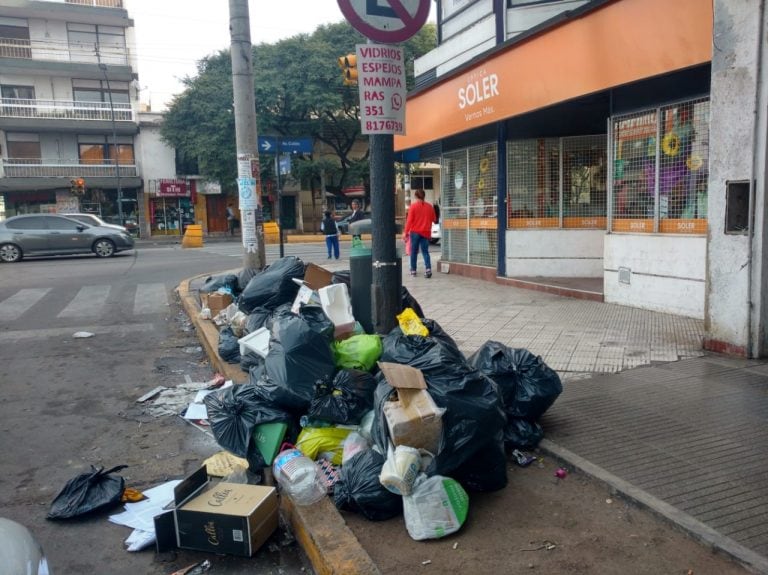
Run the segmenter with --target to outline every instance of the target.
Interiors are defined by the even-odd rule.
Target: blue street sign
[[[285,152],[307,154],[311,154],[313,146],[311,138],[301,137],[303,138],[279,138],[272,136],[258,136],[258,148],[260,153],[272,153]]]

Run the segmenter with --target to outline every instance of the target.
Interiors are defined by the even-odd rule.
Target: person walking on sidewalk
[[[321,231],[325,234],[325,238],[328,256],[328,260],[332,258],[332,251],[336,260],[338,260],[340,255],[339,246],[338,229],[330,211],[324,211],[324,217],[321,223]]]
[[[432,224],[436,221],[436,215],[433,206],[424,200],[425,192],[418,188],[414,193],[416,200],[412,201],[408,210],[404,234],[404,240],[410,243],[410,275],[415,278],[417,267],[419,249],[422,253],[424,261],[426,278],[431,278],[432,274],[429,250],[429,242]]]
[[[230,236],[234,236],[235,228],[236,228],[237,220],[234,209],[231,203],[226,207],[226,217],[228,225],[228,229],[230,234]]]
[[[360,209],[360,202],[357,200],[353,200],[351,204],[353,210],[348,220],[348,222],[350,225],[355,222],[365,219],[365,216]],[[360,234],[353,234],[352,239],[360,239]]]

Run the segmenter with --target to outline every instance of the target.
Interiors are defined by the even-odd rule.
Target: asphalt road
[[[186,250],[176,246],[143,247],[105,260],[87,256],[35,259],[0,266],[0,383],[3,400],[0,404],[0,452],[3,458],[0,479],[0,515],[29,526],[46,551],[54,574],[110,573],[115,575],[167,573],[209,557],[218,573],[308,573],[299,550],[278,533],[253,560],[182,551],[157,558],[153,549],[129,554],[122,543],[131,530],[108,522],[106,512],[80,519],[57,522],[45,520],[51,501],[69,479],[88,470],[90,465],[109,467],[121,464],[130,466],[120,473],[128,485],[143,490],[194,471],[206,457],[220,450],[214,440],[176,416],[155,417],[135,399],[159,385],[174,387],[189,377],[193,381],[208,381],[213,375],[174,291],[180,280],[194,275],[240,267],[242,248],[233,242]],[[307,261],[324,257],[324,246],[291,247],[293,254],[304,250]],[[74,338],[75,332],[93,332],[94,337]]]

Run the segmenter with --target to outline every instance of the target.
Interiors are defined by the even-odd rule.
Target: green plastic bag
[[[351,428],[329,427],[319,427],[317,428],[307,427],[302,430],[297,439],[296,446],[301,452],[312,460],[316,460],[320,454],[332,454],[331,461],[334,465],[341,465],[343,453],[343,442],[353,429]]]
[[[362,334],[352,336],[344,340],[338,341],[333,344],[334,358],[335,365],[339,368],[344,369],[359,369],[365,371],[370,371],[373,367],[381,355],[382,351],[382,347],[381,338],[377,335]]]

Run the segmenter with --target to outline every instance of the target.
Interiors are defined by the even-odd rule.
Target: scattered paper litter
[[[171,480],[143,492],[147,499],[134,503],[126,503],[122,513],[109,516],[108,520],[113,523],[133,528],[134,530],[125,541],[128,551],[138,551],[151,545],[155,542],[154,517],[162,513],[164,507],[174,500],[174,487],[179,484],[182,480]]]
[[[94,336],[95,334],[90,332],[84,331],[78,331],[80,332],[76,332],[73,334],[73,338],[89,338]]]

